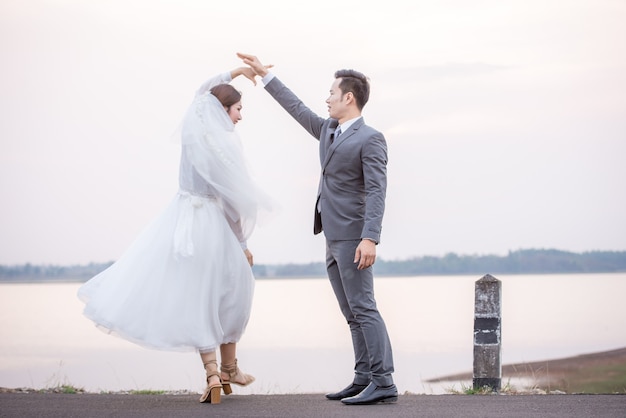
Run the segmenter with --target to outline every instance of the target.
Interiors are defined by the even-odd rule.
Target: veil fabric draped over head
[[[217,199],[230,223],[238,226],[236,233],[241,242],[248,239],[255,227],[259,210],[270,210],[270,200],[256,185],[250,176],[243,153],[241,141],[234,129],[235,126],[219,100],[204,85],[196,95],[183,120],[180,132],[180,140],[182,144],[182,152],[180,172],[180,185],[182,189],[193,194],[213,196]]]

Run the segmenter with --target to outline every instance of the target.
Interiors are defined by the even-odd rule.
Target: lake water
[[[204,373],[197,353],[177,353],[149,350],[101,332],[81,314],[83,305],[75,296],[80,283],[50,283],[46,284],[0,284],[0,387],[26,387],[41,388],[67,384],[93,391],[141,390],[146,389],[203,391]],[[257,380],[251,387],[234,389],[240,394],[322,393],[339,389],[352,380],[352,350],[348,328],[340,313],[329,283],[325,278],[289,280],[257,280],[252,317],[238,350],[239,364],[246,371],[256,376]],[[502,364],[538,361],[626,347],[626,273],[614,274],[552,275],[510,275],[496,276],[502,283]],[[400,392],[439,394],[459,385],[425,383],[429,379],[472,370],[474,286],[477,276],[420,276],[376,279],[376,297],[392,340],[396,370],[394,378]]]

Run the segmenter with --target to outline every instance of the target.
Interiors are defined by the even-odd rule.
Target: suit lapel
[[[338,125],[338,121],[336,119],[332,119],[326,129],[325,133],[323,138],[320,138],[320,162],[322,169],[325,164],[324,164],[328,157],[330,148],[332,144],[330,138],[336,129]]]
[[[343,133],[336,139],[331,144],[330,141],[330,134],[333,133],[336,128],[337,124],[333,127],[329,124],[328,141],[330,145],[327,151],[326,155],[322,164],[322,170],[325,169],[336,149],[344,143],[348,139],[357,132],[357,131],[364,123],[362,116],[360,119],[356,121],[349,127],[347,131]]]

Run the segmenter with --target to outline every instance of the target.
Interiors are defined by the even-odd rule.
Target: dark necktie
[[[332,133],[330,139],[332,144],[334,140],[340,136],[341,132],[341,128],[342,127],[338,126],[333,134]]]

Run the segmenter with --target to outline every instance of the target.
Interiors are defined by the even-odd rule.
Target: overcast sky
[[[179,148],[171,139],[197,87],[209,77],[240,65],[236,51],[256,54],[263,62],[274,64],[273,72],[320,115],[327,116],[325,101],[336,69],[355,68],[370,76],[372,93],[363,115],[367,123],[385,133],[389,149],[387,208],[378,255],[387,260],[455,252],[461,254],[502,254],[521,248],[554,248],[571,251],[626,250],[626,2],[622,0],[349,1],[319,0],[309,3],[282,1],[28,0],[2,0],[0,10],[0,264],[79,264],[117,260],[138,233],[166,207],[177,191]],[[242,79],[234,82],[243,92],[243,121],[237,126],[256,179],[282,207],[278,216],[258,228],[248,244],[259,264],[320,261],[324,259],[324,238],[312,234],[312,216],[319,171],[317,142],[289,117],[262,88]]]

